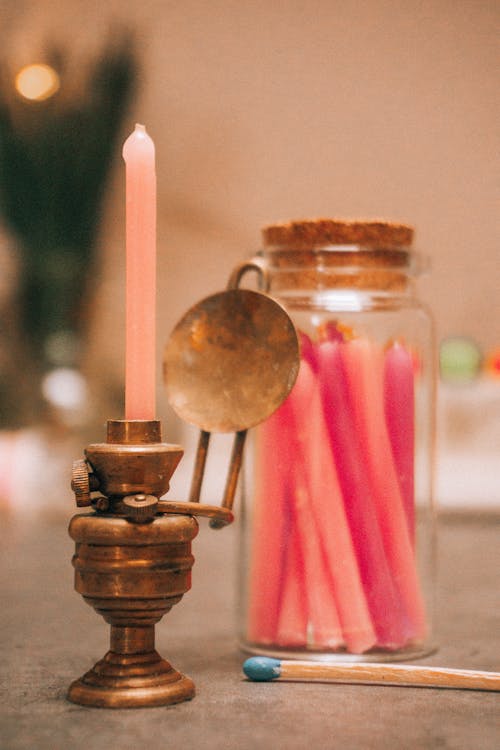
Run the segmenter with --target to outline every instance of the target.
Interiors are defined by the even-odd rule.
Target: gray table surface
[[[236,529],[211,532],[204,523],[194,544],[193,590],[157,626],[157,649],[179,669],[193,678],[198,688],[194,701],[166,708],[131,710],[88,709],[65,701],[66,686],[106,653],[109,628],[73,590],[71,559],[73,548],[62,522],[39,522],[22,524],[2,519],[0,538],[0,583],[1,667],[0,750],[88,749],[95,750],[180,747],[229,749],[266,748],[293,750],[308,747],[353,749],[390,748],[463,748],[481,750],[500,747],[500,694],[472,691],[302,683],[251,683],[242,678],[241,665],[244,657],[239,653],[234,634]],[[419,663],[499,671],[498,572],[500,565],[498,517],[482,516],[470,519],[450,518],[440,523],[439,652]]]

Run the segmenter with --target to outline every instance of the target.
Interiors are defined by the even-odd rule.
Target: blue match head
[[[244,662],[243,667],[243,671],[248,678],[254,681],[269,681],[280,677],[281,669],[281,662],[277,659],[265,657],[251,657]]]

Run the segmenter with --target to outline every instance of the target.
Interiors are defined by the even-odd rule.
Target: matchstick
[[[461,689],[470,689],[500,692],[500,673],[492,672],[397,664],[362,663],[344,664],[328,664],[310,661],[285,661],[264,657],[253,657],[246,660],[243,665],[243,670],[246,676],[254,681],[286,680],[293,681],[313,681],[401,686]]]

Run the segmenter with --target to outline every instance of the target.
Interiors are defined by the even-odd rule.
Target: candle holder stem
[[[155,644],[155,632],[154,625],[148,625],[143,627],[115,626],[111,626],[110,635],[110,650],[115,653],[127,656],[154,651]]]

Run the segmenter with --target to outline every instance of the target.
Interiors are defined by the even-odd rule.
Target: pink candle
[[[347,345],[336,341],[324,341],[318,346],[319,377],[325,420],[330,441],[330,447],[335,460],[338,477],[345,503],[345,511],[351,531],[351,535],[359,566],[360,575],[379,645],[390,649],[398,648],[405,644],[407,638],[404,616],[385,550],[375,508],[371,496],[366,463],[367,446],[362,443],[355,422],[354,405],[351,396],[352,387],[344,363],[343,351]]]
[[[297,647],[304,647],[307,640],[307,593],[306,572],[300,542],[298,529],[296,525],[291,527],[288,537],[284,567],[285,572],[279,612],[276,640],[277,645],[290,648]]]
[[[322,617],[316,617],[318,627],[312,622],[317,645],[338,646],[344,640],[350,652],[360,653],[375,645],[376,639],[361,580],[355,552],[344,507],[344,503],[330,444],[330,439],[324,417],[318,378],[309,362],[303,359],[298,377],[289,399],[294,415],[298,447],[295,465],[297,474],[296,487],[302,474],[308,488],[308,507],[303,508],[301,513],[297,513],[298,523],[304,524],[304,534],[309,540],[313,559],[317,558],[316,573],[308,575],[308,585],[311,589],[317,584],[321,605],[318,610]],[[337,627],[341,627],[343,635],[334,642],[335,630],[332,616],[329,634],[325,628],[326,618],[331,608],[330,597],[335,601],[335,610],[338,614]]]
[[[134,132],[125,141],[122,154],[126,164],[126,355],[125,388],[125,419],[152,420],[155,414],[155,378],[156,356],[155,336],[156,254],[156,194],[155,149],[154,144],[143,125],[136,125]]]
[[[384,549],[398,595],[406,615],[407,631],[410,638],[422,639],[426,633],[426,620],[423,600],[402,497],[385,422],[383,393],[384,357],[381,347],[367,340],[357,339],[346,344],[342,350],[350,385],[356,428],[362,442],[371,499],[376,512]]]
[[[405,511],[411,540],[414,545],[415,533],[414,462],[414,423],[415,419],[414,410],[414,379],[413,364],[411,353],[401,344],[395,343],[385,352],[384,377],[384,402],[386,422]]]
[[[249,580],[249,617],[248,636],[251,641],[267,644],[276,643],[280,617],[280,603],[282,599],[286,564],[291,562],[288,558],[289,537],[292,519],[290,506],[283,478],[290,470],[291,462],[290,445],[281,437],[286,434],[288,415],[285,403],[266,422],[259,426],[257,437],[256,460],[259,469],[255,492],[252,544],[251,565]]]

